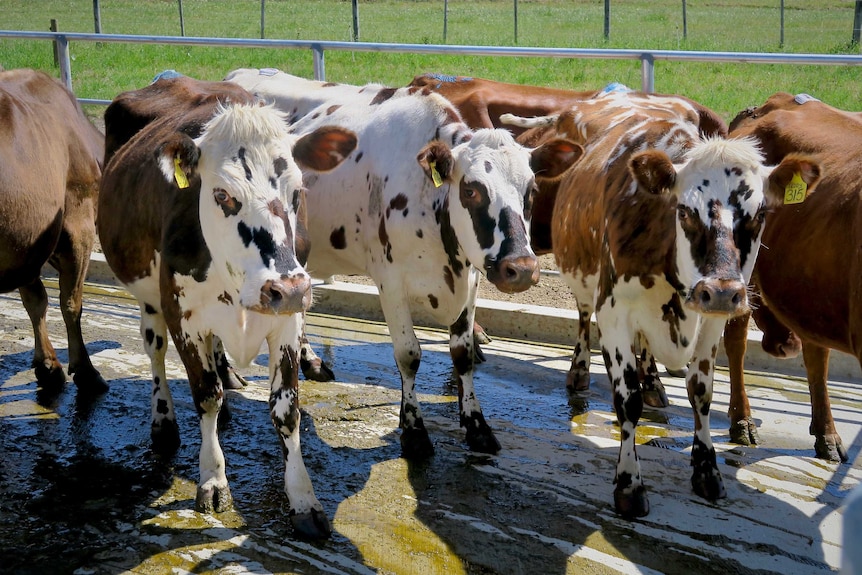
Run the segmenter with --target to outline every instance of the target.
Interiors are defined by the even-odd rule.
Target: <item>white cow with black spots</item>
[[[242,366],[256,357],[265,339],[269,349],[271,418],[281,440],[290,518],[296,532],[309,537],[327,537],[330,531],[329,521],[316,497],[299,449],[298,354],[303,312],[311,302],[310,278],[296,256],[295,240],[302,231],[305,196],[302,170],[331,170],[356,147],[355,134],[340,128],[322,127],[297,137],[288,133],[284,115],[274,107],[255,104],[251,95],[227,83],[220,87],[183,77],[162,80],[122,100],[125,104],[163,112],[135,132],[122,124],[130,120],[126,114],[108,114],[107,132],[134,134],[112,154],[101,183],[98,228],[106,259],[120,281],[138,299],[141,310],[141,332],[153,369],[153,442],[167,451],[178,446],[179,437],[164,365],[168,330],[185,366],[201,428],[200,474],[195,507],[205,512],[226,510],[232,502],[216,427],[224,399],[220,344]]]
[[[566,139],[554,139],[533,150],[520,146],[506,130],[470,130],[447,99],[422,89],[380,89],[371,98],[358,86],[354,100],[344,97],[352,88],[332,84],[335,101],[324,103],[297,120],[291,130],[300,135],[330,123],[357,132],[360,145],[342,165],[327,174],[314,175],[307,179],[311,252],[307,270],[316,277],[336,275],[369,275],[376,283],[402,381],[400,422],[402,453],[407,457],[424,457],[433,452],[417,399],[415,381],[422,353],[413,329],[412,309],[422,307],[450,330],[450,352],[458,379],[460,419],[470,449],[495,454],[501,446],[486,422],[473,386],[474,346],[472,330],[478,278],[484,274],[500,291],[523,292],[539,280],[538,262],[529,242],[529,213],[537,171],[551,177],[560,174],[578,159],[582,147]],[[302,93],[288,78],[281,83],[271,76],[270,81],[248,80],[256,95],[273,100],[286,111],[305,106]],[[312,90],[309,99],[319,98],[320,91]],[[227,76],[244,84],[238,76]]]

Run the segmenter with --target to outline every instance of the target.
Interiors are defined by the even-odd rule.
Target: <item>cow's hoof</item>
[[[501,446],[490,427],[486,423],[482,422],[476,427],[472,426],[467,426],[466,439],[467,443],[471,451],[480,453],[495,454],[501,450]]]
[[[759,444],[759,436],[756,424],[753,418],[747,417],[731,424],[729,431],[730,441],[739,445],[750,446]]]
[[[230,510],[232,506],[232,498],[229,487],[225,485],[221,487],[210,484],[206,486],[198,486],[195,503],[195,510],[202,513],[219,513]]]
[[[645,487],[641,485],[631,490],[615,489],[614,494],[614,500],[616,512],[623,517],[628,519],[646,516],[649,512],[649,504]]]
[[[569,391],[585,391],[589,389],[590,385],[590,375],[588,371],[584,372],[580,370],[568,371],[566,386]]]
[[[316,358],[310,361],[301,357],[300,362],[300,367],[306,380],[321,382],[335,381],[335,374],[323,360]]]
[[[306,539],[321,540],[331,537],[331,527],[328,518],[323,510],[313,509],[309,512],[300,514],[295,514],[290,517],[291,523],[297,536]]]
[[[91,396],[96,396],[104,394],[109,391],[109,386],[96,369],[82,369],[78,368],[73,375],[73,380],[80,394]]]
[[[175,420],[164,419],[157,423],[153,423],[151,427],[151,433],[152,449],[157,453],[164,455],[171,455],[175,453],[181,445],[178,425]]]
[[[426,429],[422,428],[413,428],[409,429],[403,429],[400,440],[402,451],[402,457],[411,460],[419,460],[427,458],[433,455],[434,448]]]
[[[492,342],[492,339],[482,327],[478,324],[474,324],[474,328],[473,332],[474,338],[474,342],[476,345],[483,344],[488,344]]]
[[[849,459],[846,449],[843,445],[841,438],[836,434],[832,435],[816,436],[815,445],[815,450],[817,458],[833,462],[839,462],[846,463]]]
[[[663,385],[659,382],[656,382],[656,384],[647,389],[644,389],[642,395],[644,403],[650,407],[659,408],[665,408],[669,406],[669,401]]]
[[[694,471],[691,481],[694,492],[699,496],[709,501],[715,501],[726,497],[727,495],[721,476],[717,469],[712,469],[706,472]]]
[[[35,363],[33,364],[36,379],[38,386],[42,388],[48,393],[58,393],[64,388],[67,378],[62,366],[58,363],[46,360],[44,364],[39,364]]]

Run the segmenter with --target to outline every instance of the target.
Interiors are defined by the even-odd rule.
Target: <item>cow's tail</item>
[[[512,114],[507,113],[500,115],[500,122],[504,124],[524,128],[528,128],[554,126],[560,114],[528,118],[516,116]]]

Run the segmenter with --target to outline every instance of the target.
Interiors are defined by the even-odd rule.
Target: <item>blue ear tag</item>
[[[820,100],[808,94],[804,93],[800,93],[795,96],[794,100],[796,103],[801,105],[809,101],[820,101]]]

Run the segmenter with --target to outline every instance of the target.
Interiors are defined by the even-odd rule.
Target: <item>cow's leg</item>
[[[49,393],[59,392],[65,384],[66,376],[62,366],[50,341],[47,326],[47,315],[48,303],[47,294],[41,279],[37,278],[28,284],[19,288],[19,295],[31,321],[34,334],[34,355],[32,364],[38,384]]]
[[[655,359],[650,351],[645,338],[638,338],[642,340],[640,345],[641,349],[638,358],[638,375],[641,381],[642,385],[644,403],[652,407],[659,408],[667,407],[669,403],[664,387],[659,377],[658,370]]]
[[[501,447],[492,430],[486,422],[479,402],[476,396],[473,379],[474,370],[473,329],[475,313],[475,306],[469,303],[457,321],[450,326],[450,351],[458,383],[460,419],[460,425],[466,429],[466,438],[468,445],[472,451],[496,454]]]
[[[591,319],[593,311],[592,306],[583,305],[579,303],[578,308],[579,315],[578,326],[578,332],[574,346],[570,369],[567,375],[566,384],[568,391],[583,391],[589,389],[590,383],[590,363],[591,359],[590,340]]]
[[[83,288],[95,235],[92,209],[87,210],[88,202],[82,202],[79,206],[67,208],[63,229],[55,253],[50,262],[58,271],[60,298],[60,307],[67,333],[69,360],[68,370],[80,392],[92,394],[101,394],[108,391],[108,385],[92,364],[83,339],[81,327],[81,319]]]
[[[827,385],[830,349],[816,345],[806,341],[802,345],[803,357],[807,375],[812,411],[812,418],[809,431],[811,435],[815,435],[815,450],[817,458],[838,462],[848,462],[848,454],[836,429],[832,415]]]
[[[744,384],[744,360],[747,347],[747,336],[750,313],[728,320],[724,333],[724,339],[725,351],[728,358],[730,385],[730,397],[728,411],[730,423],[729,435],[732,442],[743,445],[755,445],[759,443],[759,439],[756,423],[751,415],[749,401]]]
[[[421,362],[421,349],[412,327],[412,320],[407,301],[403,299],[394,300],[392,294],[384,295],[381,289],[381,305],[392,340],[395,359],[400,375],[402,384],[402,395],[399,422],[402,432],[400,440],[403,457],[410,459],[419,459],[431,456],[435,452],[424,423],[415,388],[415,377]]]
[[[300,365],[302,373],[307,380],[322,382],[334,381],[335,377],[334,373],[326,364],[314,351],[307,338],[305,328],[305,313],[303,313],[302,330],[300,337]]]
[[[299,360],[299,334],[302,322],[297,319],[293,338],[295,343],[289,344],[282,338],[280,343],[275,339],[269,340],[270,356],[270,393],[269,404],[271,419],[280,438],[285,467],[284,482],[284,489],[289,501],[289,516],[296,533],[304,537],[318,539],[329,537],[331,533],[331,527],[322,506],[315,496],[313,487],[302,458],[300,443],[300,419],[298,374],[300,369]]]
[[[196,495],[195,507],[197,511],[205,513],[220,512],[230,509],[232,505],[232,498],[225,472],[225,460],[218,438],[218,426],[219,414],[224,401],[224,389],[218,376],[213,349],[213,338],[211,334],[183,334],[184,343],[177,347],[188,373],[192,396],[198,414],[201,434],[200,465],[200,478]]]
[[[151,415],[151,440],[154,448],[157,452],[168,454],[175,452],[181,444],[174,406],[166,375],[165,360],[168,345],[167,338],[167,329],[164,317],[153,305],[140,302],[141,318],[140,329],[145,350],[151,362],[152,378]]]
[[[645,486],[642,479],[640,465],[636,450],[636,428],[643,411],[643,401],[637,369],[637,359],[631,348],[632,339],[626,330],[614,325],[611,330],[603,329],[600,333],[602,355],[612,385],[614,406],[620,428],[621,439],[619,455],[614,480],[615,485],[614,494],[615,510],[622,516],[628,518],[646,516],[650,510]]]
[[[695,492],[700,496],[711,501],[726,497],[726,491],[717,464],[715,450],[711,439],[709,415],[713,392],[714,365],[719,341],[726,322],[720,319],[704,319],[692,359],[687,379],[687,392],[693,410],[695,425],[691,462],[693,468],[692,485]]]

